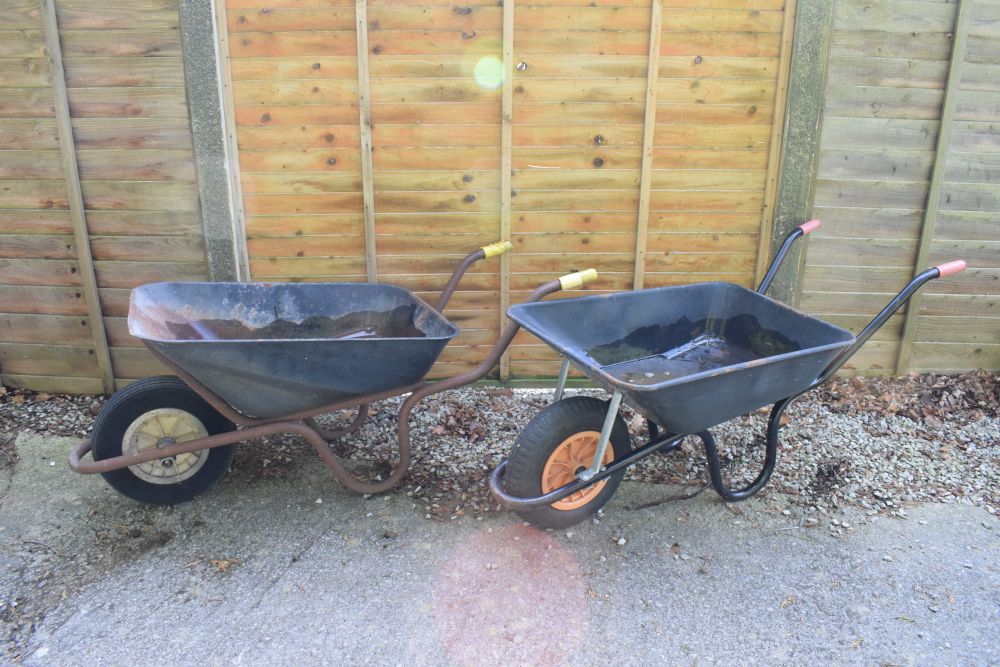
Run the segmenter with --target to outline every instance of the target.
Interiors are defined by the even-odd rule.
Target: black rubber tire
[[[136,381],[113,395],[97,416],[91,438],[93,458],[97,461],[121,455],[124,435],[132,422],[145,413],[160,408],[172,408],[186,411],[198,418],[205,427],[209,436],[234,430],[235,426],[219,413],[178,378],[173,376],[157,376]],[[153,484],[138,477],[127,468],[101,473],[106,482],[120,493],[139,502],[156,505],[173,505],[190,500],[211,488],[227,473],[234,453],[234,444],[211,449],[207,460],[192,477],[173,484]]]
[[[534,497],[542,494],[541,482],[544,466],[555,449],[567,438],[582,431],[601,431],[609,403],[596,398],[579,396],[561,400],[543,409],[526,426],[519,435],[508,459],[504,482],[506,492],[518,497]],[[562,510],[549,506],[531,510],[516,510],[517,515],[542,528],[566,528],[587,519],[610,500],[625,474],[623,470],[607,478],[605,486],[597,496],[584,506],[570,510]],[[631,452],[631,441],[627,426],[619,413],[616,417],[610,440],[616,461]]]

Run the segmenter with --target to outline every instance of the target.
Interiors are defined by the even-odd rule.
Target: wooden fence
[[[465,251],[506,236],[514,242],[513,254],[482,263],[465,280],[448,313],[464,330],[433,371],[450,375],[480,360],[496,338],[505,310],[541,281],[592,265],[602,272],[594,292],[720,279],[748,285],[759,275],[770,245],[795,18],[794,0],[452,0],[216,0],[227,128],[237,144],[229,162],[242,188],[241,214],[253,280],[384,280],[434,296]],[[102,369],[109,366],[118,385],[159,369],[125,329],[128,289],[145,281],[207,279],[176,0],[10,0],[0,21],[0,381],[50,391],[98,392],[109,388]],[[1000,230],[999,224],[1000,10],[988,1],[834,0],[822,123],[813,209],[826,225],[811,243],[797,298],[802,309],[855,328],[923,263],[964,256],[975,269],[933,287],[909,316],[898,316],[855,361],[856,372],[1000,368]],[[523,334],[500,365],[504,380],[552,375],[557,367],[549,350]]]
[[[122,381],[156,372],[157,366],[127,333],[125,322],[130,287],[153,280],[191,280],[207,278],[184,84],[176,3],[172,0],[60,0],[49,17],[38,0],[6,0],[0,23],[0,365],[3,383],[51,391],[99,392],[107,389],[100,368],[105,328],[115,377]],[[88,288],[91,252],[100,303]],[[45,48],[47,37],[61,47],[61,55]],[[76,145],[59,137],[64,122]]]
[[[435,372],[449,374],[479,361],[497,336],[503,313],[539,283],[566,272],[595,265],[602,272],[596,291],[721,279],[750,285],[757,269],[762,226],[773,192],[783,111],[782,88],[792,30],[784,0],[717,0],[712,2],[629,0],[534,0],[527,2],[416,0],[227,0],[226,20],[252,278],[270,280],[381,280],[434,294],[462,254],[489,241],[510,237],[515,247],[509,258],[484,264],[464,282],[448,313],[464,332],[445,352]],[[501,365],[502,377],[554,375],[558,367],[553,353],[528,335],[521,335]]]
[[[986,0],[955,2],[836,0],[813,211],[826,224],[810,241],[799,304],[803,309],[855,330],[919,269],[952,258],[966,258],[971,269],[955,277],[929,285],[907,313],[896,316],[851,363],[855,370],[872,373],[1000,368],[1000,38],[1000,4]]]

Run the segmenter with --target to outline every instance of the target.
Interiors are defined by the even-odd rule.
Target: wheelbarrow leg
[[[717,447],[714,439],[707,430],[696,434],[704,442],[711,482],[714,489],[722,498],[728,501],[742,501],[757,493],[766,485],[774,470],[777,461],[778,433],[782,413],[793,398],[786,398],[775,404],[771,412],[768,422],[765,462],[761,471],[753,482],[740,490],[730,490],[723,481]]]
[[[600,472],[605,455],[615,423],[623,396],[622,392],[614,391],[610,402],[608,408],[592,462],[589,468],[578,473],[577,478],[584,481],[591,479]]]
[[[369,404],[365,403],[358,406],[358,411],[353,421],[347,426],[343,428],[334,430],[327,430],[322,427],[316,422],[314,418],[308,418],[304,420],[306,424],[314,430],[329,443],[344,437],[359,430],[368,416]]]
[[[557,402],[562,399],[567,381],[570,365],[570,361],[568,357],[564,357],[563,359],[558,381],[553,399],[553,403]]]

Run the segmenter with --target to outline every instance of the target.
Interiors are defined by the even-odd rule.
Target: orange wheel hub
[[[563,440],[550,455],[542,471],[541,490],[544,494],[559,488],[575,480],[578,473],[590,467],[597,449],[600,433],[596,431],[581,431]],[[567,511],[577,509],[584,506],[595,498],[604,488],[606,481],[602,480],[550,505],[555,509]],[[614,455],[610,442],[601,461],[606,465],[613,461]]]

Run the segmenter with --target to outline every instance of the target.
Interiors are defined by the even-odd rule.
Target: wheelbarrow
[[[491,491],[500,502],[530,522],[552,528],[572,526],[595,513],[611,498],[629,466],[653,453],[675,451],[687,436],[698,436],[704,445],[712,487],[725,501],[738,501],[751,497],[766,485],[776,466],[781,417],[792,400],[828,380],[925,282],[962,271],[966,262],[953,261],[920,272],[858,335],[797,311],[764,295],[793,242],[820,226],[815,219],[794,229],[786,238],[756,291],[720,281],[512,306],[509,316],[565,357],[553,403],[536,415],[520,433],[507,459],[494,469],[489,480]],[[718,449],[708,428],[772,404],[768,421],[763,469],[745,488],[730,489],[723,480]],[[590,397],[562,398],[570,364],[612,395],[609,402]],[[633,450],[628,427],[618,411],[624,402],[646,419],[650,440]]]
[[[402,287],[377,284],[329,283],[297,284],[223,283],[153,283],[136,288],[131,295],[128,322],[130,333],[143,341],[152,354],[176,375],[137,380],[112,396],[97,417],[92,434],[69,453],[69,466],[78,473],[100,473],[115,490],[133,499],[150,504],[174,504],[191,499],[211,488],[228,470],[236,443],[278,433],[303,436],[344,486],[358,493],[380,493],[397,485],[407,472],[411,456],[408,418],[414,406],[426,396],[474,382],[491,371],[518,329],[508,326],[483,362],[467,372],[433,383],[423,379],[445,346],[460,332],[442,313],[465,271],[477,261],[507,252],[512,244],[503,241],[475,250],[461,261],[433,307]],[[335,441],[361,428],[372,402],[409,393],[397,417],[397,459],[383,478],[358,480],[331,447]],[[592,271],[568,275],[538,287],[527,300],[534,301],[561,289],[575,288],[597,277]],[[319,415],[356,407],[354,421],[340,430],[326,430],[314,419]],[[93,461],[83,460],[90,451]]]

